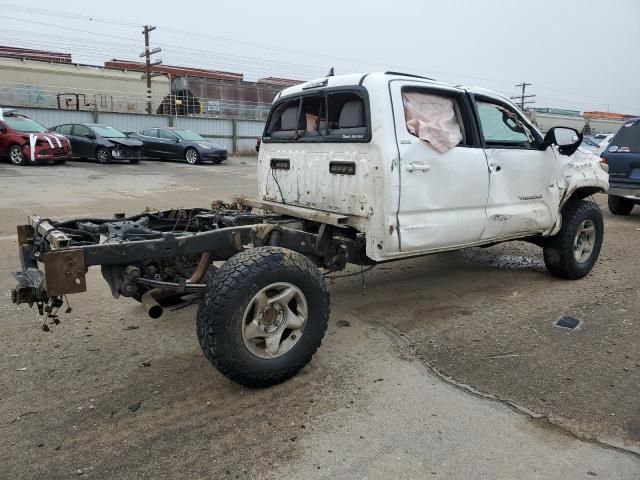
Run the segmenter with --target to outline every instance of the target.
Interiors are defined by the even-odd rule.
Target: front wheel
[[[635,205],[634,201],[621,197],[612,195],[608,195],[608,206],[611,213],[615,215],[624,216],[629,215],[633,209]]]
[[[583,200],[567,202],[562,212],[562,227],[558,234],[550,238],[543,251],[546,267],[553,275],[572,280],[583,278],[591,271],[600,253],[604,232],[604,225],[601,211],[597,204]]]
[[[22,147],[16,145],[11,147],[9,151],[9,157],[11,161],[14,165],[23,166],[28,164],[28,160],[24,155]]]
[[[197,317],[197,330],[199,342],[207,358],[221,373],[237,383],[250,387],[266,387],[280,383],[292,377],[308,363],[320,345],[326,330],[330,311],[329,293],[325,280],[318,268],[304,256],[286,249],[274,247],[259,247],[237,254],[226,262],[209,281],[204,302],[199,307]]]
[[[200,156],[198,151],[194,148],[188,148],[185,152],[185,160],[190,164],[196,164],[200,162]]]
[[[102,147],[98,147],[96,151],[96,160],[101,164],[106,164],[111,163],[112,159],[111,152],[106,148]]]

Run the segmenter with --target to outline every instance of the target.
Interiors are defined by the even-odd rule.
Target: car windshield
[[[5,116],[4,119],[5,123],[12,129],[20,132],[31,133],[43,133],[49,130],[45,127],[32,119],[22,116],[13,115],[9,116]]]
[[[205,140],[203,137],[196,133],[190,130],[171,130],[177,135],[184,140]]]
[[[126,134],[113,127],[100,125],[92,125],[91,128],[95,134],[107,138],[127,138]]]
[[[640,120],[625,122],[613,139],[609,142],[608,152],[631,153],[640,153]]]

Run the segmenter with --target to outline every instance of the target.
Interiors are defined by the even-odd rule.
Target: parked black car
[[[640,118],[635,118],[624,123],[612,139],[601,156],[602,161],[609,165],[609,178],[608,205],[611,212],[616,215],[626,215],[630,214],[635,205],[640,205]]]
[[[151,128],[128,134],[132,138],[136,138],[144,142],[144,150],[147,157],[166,159],[183,159],[190,164],[196,164],[204,160],[209,160],[216,164],[226,160],[228,154],[226,148],[219,144],[206,139],[191,130],[172,128]]]
[[[139,140],[129,137],[123,132],[110,126],[89,123],[60,125],[50,129],[67,137],[71,142],[73,158],[89,158],[94,159],[103,164],[110,163],[114,160],[127,160],[131,163],[138,163],[143,157],[143,143]]]

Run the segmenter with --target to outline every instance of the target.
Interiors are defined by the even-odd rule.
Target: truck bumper
[[[610,195],[622,197],[633,200],[640,201],[640,186],[637,188],[619,187],[615,187],[611,186],[608,191],[609,196]]]

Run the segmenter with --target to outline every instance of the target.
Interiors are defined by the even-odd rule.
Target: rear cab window
[[[270,113],[263,136],[263,143],[316,142],[369,142],[371,138],[370,121],[368,97],[363,87],[351,87],[347,89],[338,87],[287,97],[274,104]]]
[[[611,140],[607,149],[608,152],[615,153],[640,153],[640,119],[635,119],[624,123],[620,129]]]

